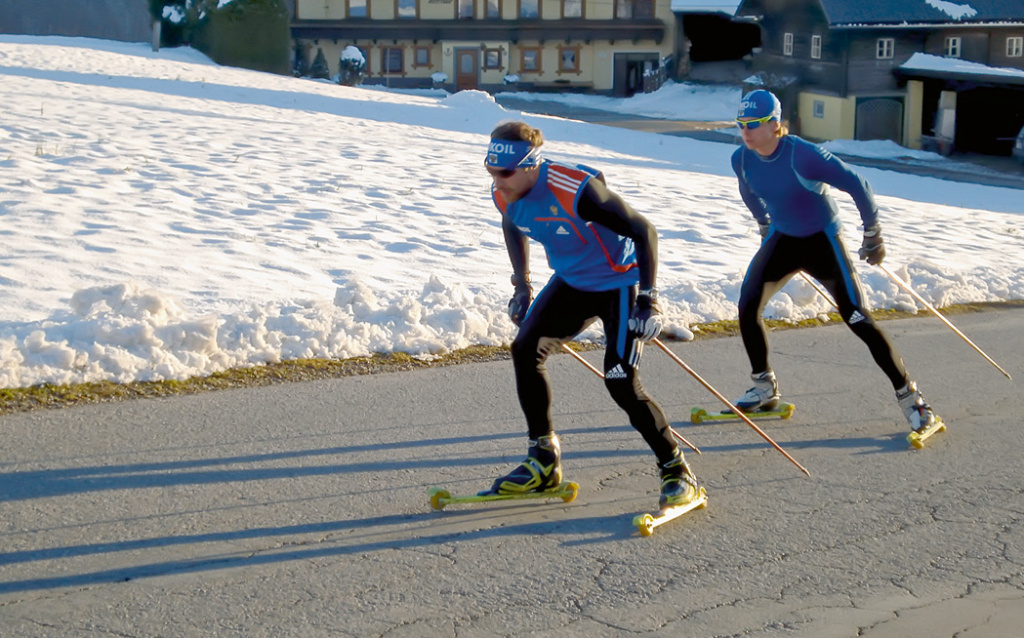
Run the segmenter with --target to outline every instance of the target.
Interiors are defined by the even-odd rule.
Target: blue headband
[[[520,140],[515,141],[496,139],[490,139],[485,165],[490,168],[505,169],[528,168],[537,166],[540,162],[540,148],[532,146],[529,142]]]

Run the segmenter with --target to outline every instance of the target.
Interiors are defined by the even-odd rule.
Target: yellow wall
[[[922,126],[924,94],[924,83],[917,80],[910,80],[907,84],[904,112],[904,137],[902,144],[908,148],[921,149],[922,145],[921,137],[923,130]]]
[[[341,52],[350,44],[358,45],[368,53],[368,77],[377,80],[390,77],[408,79],[427,78],[438,72],[446,73],[450,83],[455,81],[454,50],[460,48],[475,48],[481,50],[479,81],[483,85],[501,85],[506,74],[517,74],[522,82],[554,85],[566,80],[579,87],[602,91],[612,91],[614,83],[614,61],[616,53],[649,53],[663,59],[673,53],[676,22],[669,0],[656,0],[655,16],[666,24],[665,34],[661,44],[648,41],[635,43],[627,39],[611,41],[607,40],[531,42],[441,40],[437,42],[386,41],[374,43],[371,38],[372,28],[367,29],[368,37],[355,42],[324,39],[307,43],[310,47],[309,60],[313,59],[318,48],[323,49],[332,75],[336,73]],[[347,0],[297,0],[297,18],[301,20],[343,20]],[[419,0],[420,20],[452,20],[455,16],[458,0]],[[381,76],[381,45],[404,47],[405,75]],[[585,0],[585,19],[608,20],[614,17],[615,0]],[[541,51],[541,73],[523,73],[520,64],[521,56],[520,47],[539,47]],[[373,20],[389,20],[395,17],[395,0],[369,0],[370,28]],[[578,47],[579,72],[559,72],[560,47]],[[483,69],[483,48],[503,50],[501,69]],[[560,19],[561,0],[541,0],[543,21]],[[415,46],[431,46],[431,67],[413,67]],[[516,19],[519,0],[501,0],[502,16],[506,19]],[[486,10],[486,0],[476,0],[476,16],[483,18]]]
[[[480,49],[482,44],[489,49],[502,49],[502,69],[483,69],[481,52],[480,83],[486,85],[501,85],[505,75],[515,73],[523,83],[554,83],[559,80],[566,80],[589,89],[604,91],[612,91],[615,53],[648,53],[664,56],[667,52],[641,45],[610,45],[607,41],[580,45],[580,73],[558,72],[559,43],[545,43],[541,48],[541,73],[521,73],[519,46],[505,42],[447,41],[437,43],[421,42],[417,46],[431,47],[431,67],[412,67],[415,47],[410,43],[395,44],[388,40],[386,46],[402,46],[405,52],[406,72],[404,78],[428,78],[435,72],[444,72],[451,82],[455,81],[454,50],[461,48]],[[315,56],[317,48],[323,49],[331,74],[337,73],[341,53],[350,42],[319,40],[310,50],[310,61]],[[387,77],[380,74],[382,42],[375,44],[369,40],[361,40],[354,43],[368,52],[369,78]]]
[[[806,92],[799,94],[798,109],[800,128],[800,136],[812,140],[819,141],[839,139],[854,139],[855,132],[856,98],[850,98],[846,99]],[[819,118],[814,116],[814,107],[817,100],[824,104],[824,117]]]
[[[345,19],[346,0],[296,0],[296,17],[302,20],[336,20]],[[433,19],[450,20],[456,17],[458,0],[419,0],[419,19]],[[615,0],[584,0],[584,15],[586,19],[605,20],[614,19]],[[368,0],[370,19],[395,19],[396,0]],[[671,11],[671,0],[656,0],[654,16],[669,25],[671,32],[675,22],[675,14]],[[561,20],[561,0],[540,0],[542,20]],[[517,19],[518,0],[501,0],[501,12],[504,19]],[[475,0],[475,14],[479,19],[486,16],[486,0]]]
[[[369,13],[372,19],[385,20],[391,20],[396,18],[396,2],[393,0],[369,0]]]
[[[420,19],[427,19],[450,20],[455,18],[456,5],[455,0],[434,0],[433,2],[422,0],[419,3],[419,15]]]
[[[586,0],[585,5],[585,17],[588,19],[593,19],[608,20],[614,17],[614,0]],[[656,7],[656,16],[658,11]]]
[[[344,0],[326,2],[323,0],[297,0],[296,10],[296,14],[299,19],[317,20],[342,19],[345,17],[345,10],[346,4]]]

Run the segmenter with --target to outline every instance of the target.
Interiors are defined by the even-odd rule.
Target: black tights
[[[626,326],[629,310],[634,299],[633,287],[629,287],[599,292],[591,292],[574,289],[556,276],[542,291],[531,307],[512,346],[518,396],[527,422],[530,438],[534,439],[551,433],[553,429],[550,413],[551,390],[545,363],[548,356],[565,342],[579,333],[596,318],[600,318],[604,326],[607,344],[604,359],[605,385],[614,401],[627,413],[630,422],[652,449],[661,464],[673,459],[677,445],[663,411],[642,387],[637,371],[643,344],[635,339]]]
[[[769,346],[762,316],[765,305],[798,271],[803,270],[816,279],[827,289],[838,306],[840,314],[848,326],[868,347],[876,363],[887,376],[896,390],[907,384],[907,373],[902,359],[895,345],[888,336],[877,324],[863,303],[863,293],[844,244],[840,236],[831,237],[823,232],[800,238],[773,232],[765,239],[750,265],[741,288],[739,304],[739,322],[742,339],[754,374],[769,370]]]

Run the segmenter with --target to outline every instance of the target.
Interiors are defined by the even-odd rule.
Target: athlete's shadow
[[[399,514],[299,525],[245,529],[215,533],[158,537],[133,541],[110,542],[0,553],[0,565],[58,560],[82,556],[194,546],[188,557],[76,574],[65,574],[0,582],[0,595],[65,588],[77,588],[163,576],[168,574],[211,573],[216,571],[292,562],[306,562],[348,555],[360,555],[377,551],[424,547],[433,549],[442,544],[498,537],[551,537],[559,534],[595,537],[590,539],[565,542],[574,545],[627,539],[637,531],[625,518],[610,516],[569,516],[558,518],[552,513],[581,510],[586,504],[567,504],[545,511],[527,503],[503,503],[484,509],[478,507],[449,511],[428,511],[417,514]],[[225,552],[222,543],[237,543],[248,539],[280,539],[257,551],[250,548]],[[287,541],[294,537],[320,539],[312,546]],[[204,551],[198,551],[205,543],[216,543]],[[525,517],[533,517],[537,520],[515,523]]]
[[[842,438],[809,440],[789,443],[788,445],[794,449],[809,449],[814,448],[848,450],[858,455],[904,453],[912,450],[907,442],[905,433],[893,433],[875,437]]]

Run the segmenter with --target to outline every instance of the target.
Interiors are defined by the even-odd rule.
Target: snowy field
[[[734,146],[637,132],[506,111],[485,93],[400,93],[283,77],[218,66],[192,50],[149,51],[149,46],[84,39],[0,36],[0,249],[0,388],[50,383],[176,379],[297,357],[347,357],[397,350],[424,357],[473,344],[508,344],[516,330],[506,316],[510,269],[482,160],[489,132],[498,121],[521,117],[544,130],[548,158],[592,164],[605,172],[611,186],[660,228],[660,287],[672,335],[687,336],[693,324],[732,318],[743,272],[759,241],[756,227],[739,198],[728,160]],[[889,256],[887,262],[937,305],[1024,298],[1024,201],[1019,190],[971,185],[863,168],[878,196]],[[580,98],[586,106],[681,119],[730,120],[738,93],[672,84],[656,94],[623,100]],[[809,286],[796,279],[768,308],[769,316],[799,320],[830,309]],[[877,269],[863,265],[860,272],[873,308],[914,309],[914,302]],[[858,216],[850,198],[839,193],[851,249],[859,246]],[[534,248],[534,280],[547,279],[541,249]]]

